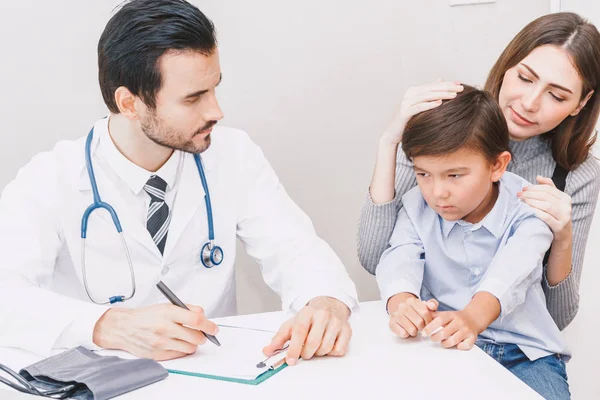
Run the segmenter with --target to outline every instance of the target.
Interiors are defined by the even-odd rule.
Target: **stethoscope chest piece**
[[[205,268],[211,268],[219,265],[222,263],[224,256],[223,250],[218,246],[214,245],[213,241],[208,241],[202,248],[200,256],[201,261]]]

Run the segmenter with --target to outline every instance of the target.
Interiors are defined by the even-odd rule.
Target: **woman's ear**
[[[506,170],[508,164],[511,160],[512,156],[508,151],[503,151],[497,158],[492,168],[492,181],[495,182],[499,181],[502,176]]]
[[[575,116],[579,114],[579,113],[587,103],[594,93],[594,90],[591,90],[584,99],[582,99],[577,107],[570,115],[571,116]]]

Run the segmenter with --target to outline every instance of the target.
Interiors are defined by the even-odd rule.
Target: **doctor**
[[[266,283],[282,297],[283,309],[296,312],[295,317],[285,323],[264,351],[268,355],[291,339],[287,362],[293,365],[299,358],[345,354],[351,334],[348,318],[356,303],[356,290],[341,262],[329,246],[316,235],[310,220],[290,199],[260,149],[241,131],[216,125],[223,116],[214,92],[222,78],[213,24],[196,7],[179,0],[133,0],[122,7],[108,22],[98,44],[99,84],[110,115],[96,122],[88,135],[76,141],[60,141],[52,151],[36,155],[4,190],[0,202],[0,222],[3,232],[0,242],[0,346],[21,348],[45,355],[52,349],[80,346],[125,350],[137,356],[165,360],[192,353],[207,340],[202,332],[217,334],[217,326],[207,318],[236,313],[234,270],[237,237],[260,266]],[[191,308],[190,312],[167,303],[155,285],[161,280]]]

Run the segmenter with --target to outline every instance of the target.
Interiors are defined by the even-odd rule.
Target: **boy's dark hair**
[[[417,114],[409,120],[403,134],[402,148],[409,159],[420,156],[434,156],[450,154],[464,148],[468,148],[484,155],[489,162],[495,163],[498,155],[504,151],[508,151],[509,141],[509,134],[507,124],[498,104],[491,94],[464,84],[464,90],[453,99],[445,101],[439,107]]]
[[[181,51],[192,50],[208,56],[213,53],[217,46],[216,35],[213,23],[195,6],[183,0],[134,0],[124,4],[107,23],[98,43],[98,60],[100,89],[106,105],[112,113],[120,113],[113,95],[118,87],[123,86],[142,99],[147,106],[153,110],[156,106],[156,95],[162,86],[162,78],[159,63],[161,56],[171,50]]]

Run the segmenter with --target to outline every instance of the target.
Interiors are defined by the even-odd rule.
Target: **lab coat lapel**
[[[166,260],[175,247],[180,237],[200,207],[205,205],[204,196],[204,191],[202,186],[201,179],[193,155],[189,153],[184,153],[184,161],[174,203],[171,212],[171,219],[164,254]],[[205,162],[205,171],[207,174],[208,168]],[[205,216],[206,212],[204,209],[203,213]]]
[[[102,201],[112,206],[116,212],[123,230],[126,240],[133,239],[140,243],[161,260],[162,256],[144,224],[137,218],[115,188],[114,184],[104,172],[101,165],[94,163],[94,171],[100,196]],[[79,190],[89,199],[89,204],[92,204],[93,200],[91,193],[91,184],[85,167],[84,166],[78,185]],[[99,217],[107,223],[114,227],[113,221],[109,213],[104,210],[96,210],[91,214],[88,226],[88,230],[93,230],[93,216]]]

